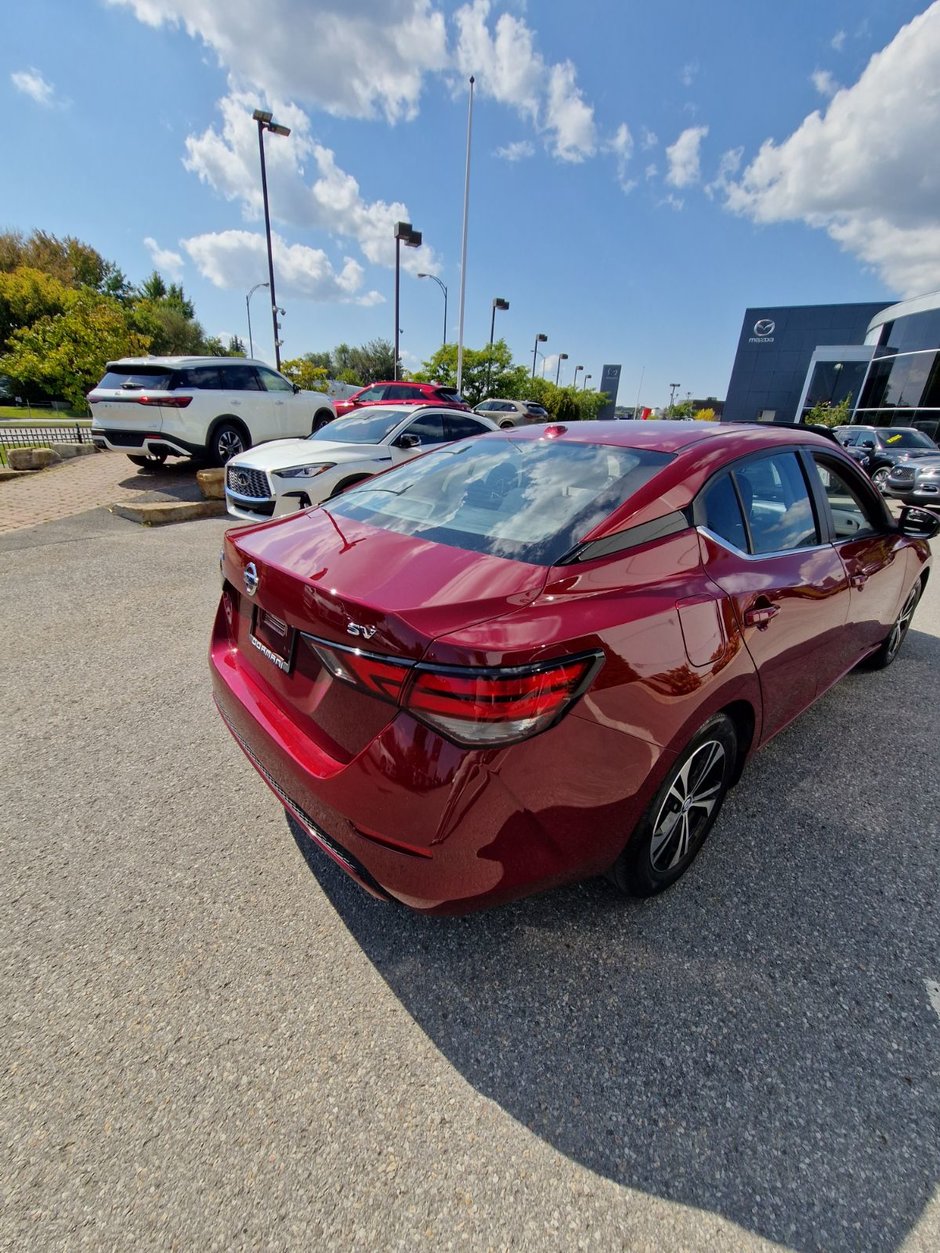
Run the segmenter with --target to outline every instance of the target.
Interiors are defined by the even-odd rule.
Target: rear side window
[[[543,565],[553,565],[672,459],[670,455],[643,449],[546,441],[500,439],[491,434],[486,438],[469,440],[432,451],[331,502],[329,512],[379,527],[472,551]]]
[[[221,369],[222,376],[226,390],[247,390],[258,391],[263,390],[258,375],[253,367],[247,366],[231,366]]]
[[[394,384],[387,387],[383,398],[387,401],[401,401],[415,399],[424,399],[423,393],[419,390],[404,384]]]
[[[189,368],[179,371],[175,385],[178,388],[205,390],[221,390],[223,386],[218,367],[212,366],[199,366]]]
[[[144,389],[159,390],[168,390],[171,386],[172,373],[164,368],[149,368],[140,366],[126,369],[116,368],[107,371],[97,387],[103,389],[120,389],[131,391]]]
[[[444,388],[438,388],[435,393],[440,399],[452,403],[463,403],[462,398],[456,390]]]

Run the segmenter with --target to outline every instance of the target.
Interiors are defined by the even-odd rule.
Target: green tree
[[[116,264],[103,258],[95,249],[74,237],[68,236],[61,239],[47,232],[36,230],[27,238],[17,231],[0,234],[0,271],[11,271],[23,266],[42,271],[69,287],[83,288],[124,301],[130,297],[132,290],[126,278]]]
[[[329,374],[326,368],[313,364],[308,358],[314,354],[308,354],[307,356],[288,360],[281,363],[281,372],[292,382],[296,384],[304,390],[325,391]]]
[[[20,266],[10,272],[0,272],[0,351],[7,344],[12,333],[18,328],[31,325],[40,318],[61,314],[71,307],[78,296],[77,291],[49,274],[31,267]]]
[[[836,404],[825,401],[814,406],[804,414],[803,422],[807,424],[821,425],[831,428],[850,424],[852,412],[852,395],[849,394]]]
[[[226,355],[220,344],[218,354],[209,353],[205,334],[201,325],[176,304],[165,299],[159,300],[142,299],[134,302],[129,311],[132,328],[139,334],[148,338],[153,355]]]
[[[33,385],[47,395],[65,398],[74,410],[84,409],[86,393],[101,379],[107,360],[125,356],[146,354],[151,342],[131,326],[126,312],[117,300],[85,292],[78,294],[67,310],[53,315],[46,315],[12,333],[6,354],[0,360],[0,370],[23,386]]]
[[[472,406],[489,397],[520,398],[520,390],[526,383],[524,368],[513,366],[510,351],[504,340],[500,339],[491,348],[475,349],[464,347],[463,353],[461,391],[465,400]],[[445,344],[437,350],[414,377],[420,381],[434,381],[455,389],[457,381],[457,344]]]

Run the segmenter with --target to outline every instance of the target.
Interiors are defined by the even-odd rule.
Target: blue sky
[[[293,134],[266,137],[278,300],[285,308],[282,357],[393,335],[393,222],[405,218],[423,232],[423,249],[402,251],[401,347],[406,368],[418,368],[442,340],[443,294],[417,271],[435,272],[449,289],[449,339],[457,338],[468,78],[476,74],[464,341],[472,348],[486,343],[493,297],[511,301],[496,323],[518,361],[530,363],[536,333],[549,335],[537,367],[569,381],[577,363],[598,383],[604,362],[622,363],[620,403],[664,404],[672,381],[694,396],[725,395],[744,310],[747,306],[892,299],[940,288],[940,5],[900,0],[790,0],[774,6],[727,0],[583,0],[577,5],[426,0],[140,0],[32,0],[0,16],[3,200],[0,229],[75,234],[140,281],[154,268],[182,282],[208,332],[246,336],[245,293],[267,277],[254,108],[270,108]],[[256,355],[274,360],[263,290],[251,302]]]

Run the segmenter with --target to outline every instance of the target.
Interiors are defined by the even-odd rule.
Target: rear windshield
[[[109,369],[103,378],[96,386],[101,389],[113,389],[136,390],[146,389],[155,390],[169,390],[172,374],[164,367],[135,366],[131,368],[123,369],[115,367]]]
[[[463,403],[463,397],[455,390],[441,387],[436,390],[436,394],[441,398],[452,403]]]
[[[541,565],[553,565],[672,458],[667,454],[637,448],[485,437],[433,451],[347,493],[328,506],[332,514],[455,547]]]
[[[312,441],[333,441],[368,444],[379,444],[403,421],[404,416],[402,408],[388,408],[375,406],[362,413],[355,413],[331,421],[316,432],[306,438]]]

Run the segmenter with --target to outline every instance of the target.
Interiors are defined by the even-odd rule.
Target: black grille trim
[[[226,483],[229,491],[238,497],[262,500],[269,500],[272,495],[267,476],[263,471],[253,468],[228,465],[226,476]]]

